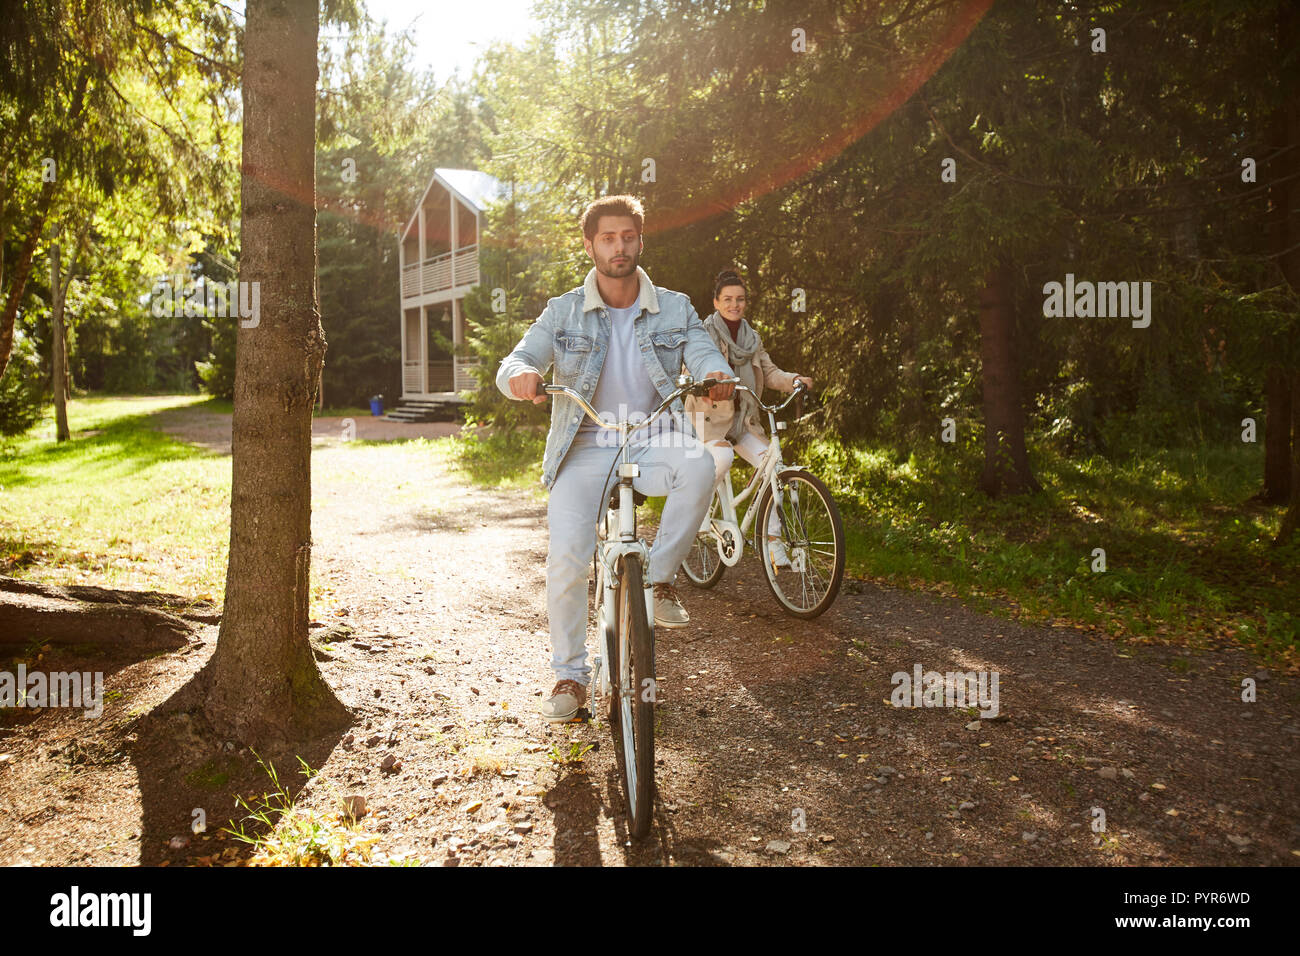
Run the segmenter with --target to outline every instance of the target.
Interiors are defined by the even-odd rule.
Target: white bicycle
[[[718,485],[697,537],[681,567],[689,580],[699,588],[715,587],[727,567],[737,566],[743,554],[746,536],[761,558],[768,587],[786,613],[809,620],[822,614],[835,600],[843,579],[846,552],[842,519],[826,484],[804,468],[785,466],[781,457],[779,434],[788,423],[776,421],[776,415],[805,390],[800,382],[788,398],[779,405],[767,406],[747,387],[737,384],[736,391],[748,391],[768,415],[771,438],[764,460],[740,495],[734,493],[729,472]],[[764,534],[766,547],[759,547],[760,529],[769,529],[775,512],[780,534]],[[737,508],[748,503],[743,518],[738,520]]]
[[[636,507],[645,497],[634,491],[633,482],[639,475],[639,465],[631,459],[630,435],[654,422],[677,400],[689,394],[703,395],[720,383],[712,378],[696,382],[684,374],[677,379],[677,388],[645,420],[610,422],[604,420],[578,392],[565,386],[542,385],[547,394],[563,394],[575,402],[597,426],[619,432],[621,449],[616,459],[618,479],[607,502],[603,501],[604,521],[599,521],[595,551],[598,651],[594,657],[591,684],[592,713],[597,713],[596,694],[608,700],[611,730],[623,745],[621,754],[632,837],[643,838],[650,829],[654,780],[654,706],[656,701],[653,588],[648,576],[650,548],[637,536]]]

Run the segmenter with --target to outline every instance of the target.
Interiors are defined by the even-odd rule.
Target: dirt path
[[[1029,628],[967,611],[958,602],[855,582],[823,619],[803,624],[781,614],[749,557],[710,593],[682,587],[692,626],[659,634],[658,798],[652,835],[639,845],[627,845],[622,792],[607,726],[545,724],[535,712],[551,682],[544,599],[544,503],[525,494],[481,490],[392,444],[346,448],[328,442],[314,456],[314,564],[356,635],[324,649],[321,671],[359,718],[347,738],[308,760],[322,774],[297,796],[304,810],[329,815],[341,796],[364,795],[370,812],[361,821],[381,854],[446,865],[1296,864],[1300,856],[1295,683],[1259,672],[1244,653],[1128,647],[1070,628]],[[118,694],[97,723],[50,711],[0,733],[0,863],[173,863],[210,860],[215,843],[187,836],[188,809],[216,800],[204,777],[226,765],[194,748],[174,747],[165,796],[149,791],[154,769],[128,758],[132,715],[165,699],[210,655],[215,632],[194,651],[120,666],[106,677]],[[892,673],[925,670],[999,672],[1001,714],[993,721],[950,708],[901,709],[889,705]],[[252,784],[246,751],[219,754],[235,779]],[[594,747],[578,764],[562,762],[573,742]],[[1258,702],[1241,702],[1245,677],[1258,680]],[[214,826],[229,818],[229,798],[222,795]]]
[[[387,441],[417,438],[445,437],[459,432],[462,426],[455,422],[404,423],[389,421],[381,417],[359,416],[353,418],[314,416],[312,422],[313,443],[317,445],[339,440],[347,433],[357,440]],[[184,406],[155,413],[153,419],[158,427],[200,446],[224,454],[231,454],[232,416],[213,414],[203,409]]]

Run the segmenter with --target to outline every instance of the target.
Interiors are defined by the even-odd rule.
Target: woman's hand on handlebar
[[[731,398],[735,387],[731,377],[720,371],[709,372],[705,377],[707,379],[717,379],[725,381],[727,384],[722,384],[709,389],[708,396],[712,401],[722,401]]]
[[[813,379],[808,376],[796,376],[795,381],[797,385],[802,384],[806,390],[812,391],[813,383]]]
[[[544,403],[547,399],[542,376],[534,371],[524,371],[516,374],[509,379],[509,384],[513,398],[520,400],[530,400],[535,404]]]

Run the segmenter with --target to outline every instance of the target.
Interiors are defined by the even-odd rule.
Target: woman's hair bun
[[[745,284],[743,280],[737,272],[731,269],[727,269],[719,273],[715,279],[714,288],[714,297],[717,298],[723,288],[730,285],[739,285],[745,289]]]

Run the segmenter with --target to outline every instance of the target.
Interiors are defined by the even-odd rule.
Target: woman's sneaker
[[[779,540],[769,540],[768,549],[769,559],[773,568],[788,568],[791,566],[788,554],[783,542]]]
[[[575,680],[565,679],[556,683],[549,698],[542,703],[540,710],[543,717],[549,721],[564,722],[573,720],[586,700],[586,688]]]

